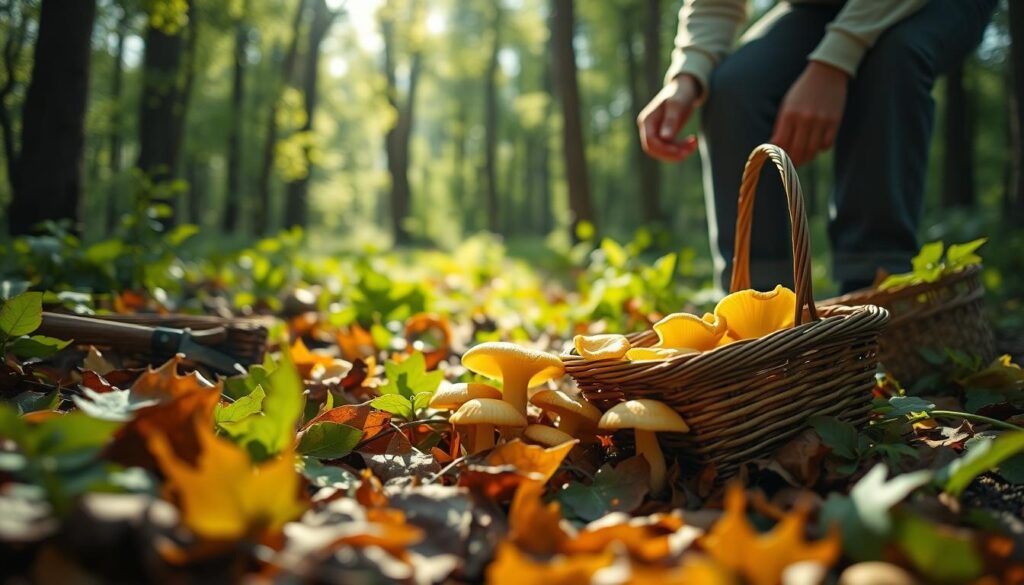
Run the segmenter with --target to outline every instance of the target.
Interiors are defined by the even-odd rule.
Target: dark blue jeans
[[[835,144],[835,174],[830,209],[829,233],[834,257],[833,276],[839,283],[870,282],[879,268],[892,272],[906,272],[918,248],[917,231],[923,203],[929,144],[934,115],[933,88],[936,78],[965,57],[978,45],[997,0],[932,0],[918,12],[884,32],[865,57],[850,84],[846,106]],[[807,65],[806,59],[824,35],[825,26],[837,16],[840,5],[781,4],[752,27],[744,37],[742,45],[716,68],[710,79],[709,99],[704,108],[700,143],[712,249],[719,283],[727,289],[731,273],[739,183],[747,156],[755,146],[770,139],[777,111],[785,94]],[[788,217],[783,193],[774,167],[767,164],[758,188],[751,245],[751,275],[753,287],[766,291],[779,283],[792,283]]]

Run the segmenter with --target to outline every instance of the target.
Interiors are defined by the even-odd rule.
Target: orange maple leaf
[[[542,583],[546,585],[576,585],[582,583],[589,583],[596,572],[614,563],[614,554],[610,552],[595,554],[579,554],[560,556],[550,560],[539,560],[535,559],[510,542],[502,542],[498,547],[495,559],[488,568],[486,582],[492,585],[520,585],[524,583]]]
[[[303,380],[307,380],[312,379],[312,372],[315,367],[327,368],[333,365],[335,358],[329,355],[312,351],[307,348],[301,338],[297,338],[293,345],[289,349],[290,356],[296,368],[299,372]]]
[[[799,507],[782,518],[772,531],[761,535],[751,526],[746,515],[746,498],[742,487],[734,483],[727,491],[725,499],[725,514],[700,541],[702,548],[718,563],[743,575],[754,585],[774,585],[780,581],[783,570],[791,564],[802,561],[814,561],[830,567],[838,560],[841,546],[839,532],[833,528],[824,539],[815,542],[807,542],[803,535],[807,512]]]

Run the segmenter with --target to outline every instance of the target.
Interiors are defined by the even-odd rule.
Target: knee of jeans
[[[869,80],[873,83],[883,84],[879,87],[912,89],[917,88],[929,91],[937,74],[933,56],[928,45],[912,27],[897,25],[884,33],[866,56],[857,74],[859,80]]]

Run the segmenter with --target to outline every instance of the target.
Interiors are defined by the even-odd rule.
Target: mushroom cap
[[[707,313],[702,317],[687,313],[674,313],[665,317],[652,326],[659,338],[657,347],[670,348],[690,348],[700,351],[706,351],[716,347],[727,330],[727,322],[725,318],[716,314]]]
[[[467,400],[449,419],[452,424],[459,425],[489,424],[501,427],[527,427],[527,420],[517,409],[502,400],[485,398]]]
[[[587,360],[621,359],[631,347],[629,340],[624,335],[612,334],[599,334],[587,336],[577,334],[574,339],[574,346],[578,355]]]
[[[453,410],[457,409],[469,400],[479,398],[500,399],[502,395],[500,390],[488,384],[472,382],[474,383],[443,384],[434,394],[429,403],[430,408],[441,410]]]
[[[462,365],[473,372],[495,379],[504,379],[504,372],[511,369],[529,374],[528,387],[533,387],[564,374],[564,368],[560,359],[554,355],[506,342],[486,342],[473,347],[462,356]]]
[[[655,400],[645,399],[637,399],[623,402],[616,405],[603,414],[599,422],[599,428],[603,429],[614,430],[631,428],[641,430],[660,432],[688,432],[689,428],[677,412],[663,403]]]
[[[772,291],[764,292],[748,289],[729,294],[718,303],[714,314],[725,318],[728,337],[734,340],[762,337],[778,330],[794,326],[796,301],[795,293],[790,289],[778,284]]]
[[[544,410],[558,415],[562,417],[573,417],[581,420],[586,427],[595,427],[602,415],[596,407],[589,403],[561,391],[553,390],[541,390],[531,397],[530,402]]]
[[[538,424],[531,424],[526,427],[523,432],[523,436],[530,441],[551,447],[575,440],[572,436],[562,431],[550,426]]]

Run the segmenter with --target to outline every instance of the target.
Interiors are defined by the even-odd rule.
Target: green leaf
[[[320,422],[312,425],[300,435],[297,453],[320,459],[337,459],[350,453],[363,437],[362,431],[348,425],[332,422]]]
[[[888,276],[879,284],[878,288],[881,290],[886,290],[915,284],[918,279],[917,273],[909,272],[911,273],[892,275]]]
[[[944,249],[944,245],[942,241],[936,241],[924,245],[917,256],[912,259],[913,272],[919,275],[923,275],[932,271],[936,265],[940,263]]]
[[[854,559],[860,561],[872,560],[881,558],[883,544],[892,531],[891,509],[915,490],[932,480],[931,471],[920,471],[896,476],[890,480],[885,479],[888,473],[887,465],[878,463],[852,489],[849,497],[834,493],[830,494],[822,509],[821,516],[823,528],[837,524],[841,531],[844,549]]]
[[[444,378],[444,374],[441,370],[426,371],[425,359],[422,353],[414,352],[401,362],[389,361],[385,364],[385,375],[387,382],[379,388],[382,395],[396,394],[411,400],[418,394],[426,393],[432,396]]]
[[[40,423],[28,427],[27,432],[19,443],[28,454],[58,456],[93,450],[103,446],[109,441],[114,431],[121,427],[119,423],[92,417],[83,412],[74,412],[66,415],[49,418]]]
[[[180,246],[187,240],[199,232],[199,227],[193,224],[183,224],[176,227],[169,232],[164,236],[164,240],[169,246],[176,247]]]
[[[266,393],[261,386],[257,386],[250,394],[236,400],[228,406],[217,405],[214,414],[215,422],[219,424],[228,423],[235,423],[251,416],[260,414]]]
[[[612,239],[604,238],[601,243],[600,247],[604,254],[609,266],[616,268],[620,268],[624,267],[628,260],[628,255],[622,246]]]
[[[919,397],[911,396],[894,396],[889,399],[889,403],[892,408],[887,414],[894,417],[905,416],[921,413],[925,413],[929,412],[935,408],[935,404]]]
[[[341,467],[325,464],[316,458],[307,456],[301,458],[300,472],[316,487],[334,487],[339,489],[346,490],[357,485],[360,481],[354,474]]]
[[[1014,484],[1024,484],[1024,453],[1019,453],[1000,463],[997,473],[1007,481]]]
[[[413,404],[408,398],[397,394],[386,394],[373,399],[370,403],[373,407],[379,410],[385,411],[407,420],[412,420],[414,415]]]
[[[13,404],[17,407],[20,414],[22,414],[44,410],[54,410],[60,405],[60,397],[59,390],[54,390],[48,393],[43,393],[32,391],[25,391],[13,398]]]
[[[982,258],[975,253],[979,248],[987,242],[987,238],[983,237],[966,243],[951,245],[946,252],[947,266],[947,270],[956,270],[964,268],[971,265],[981,263]]]
[[[995,405],[1008,402],[1006,395],[994,390],[975,388],[966,388],[964,392],[966,400],[963,407],[970,413],[977,413],[984,408]]]
[[[809,423],[822,439],[823,443],[831,449],[838,456],[848,459],[856,459],[860,456],[858,451],[859,443],[858,433],[854,425],[829,416],[815,416],[810,419]]]
[[[39,292],[26,292],[6,301],[0,309],[0,330],[7,338],[30,334],[40,326],[42,318],[42,302],[43,294]]]
[[[966,453],[939,471],[937,478],[946,492],[958,497],[969,484],[979,475],[996,468],[1004,461],[1024,451],[1024,432],[1007,432],[994,439],[982,439],[972,442]]]
[[[239,421],[236,428],[224,428],[238,441],[246,447],[255,460],[264,460],[281,451],[294,441],[296,428],[304,409],[304,385],[287,352],[282,352],[280,361],[276,362],[267,354],[264,365],[251,367],[246,380],[235,381],[233,391],[239,392],[244,388],[251,388],[249,394],[253,393],[258,385],[265,393],[262,403],[262,416],[252,416]]]
[[[905,513],[899,515],[896,524],[894,538],[916,569],[932,583],[968,583],[981,576],[984,566],[970,534],[962,532],[955,532],[949,528],[933,524],[915,515]]]
[[[615,511],[631,512],[641,504],[648,491],[649,466],[643,457],[638,456],[625,460],[614,468],[607,463],[598,470],[591,485],[575,482],[570,484],[557,493],[557,497],[565,509],[585,522],[593,521]]]
[[[45,336],[35,335],[30,337],[26,336],[19,337],[15,339],[9,344],[7,349],[16,356],[23,359],[30,358],[36,358],[45,359],[55,354],[69,345],[72,340],[67,341]]]

